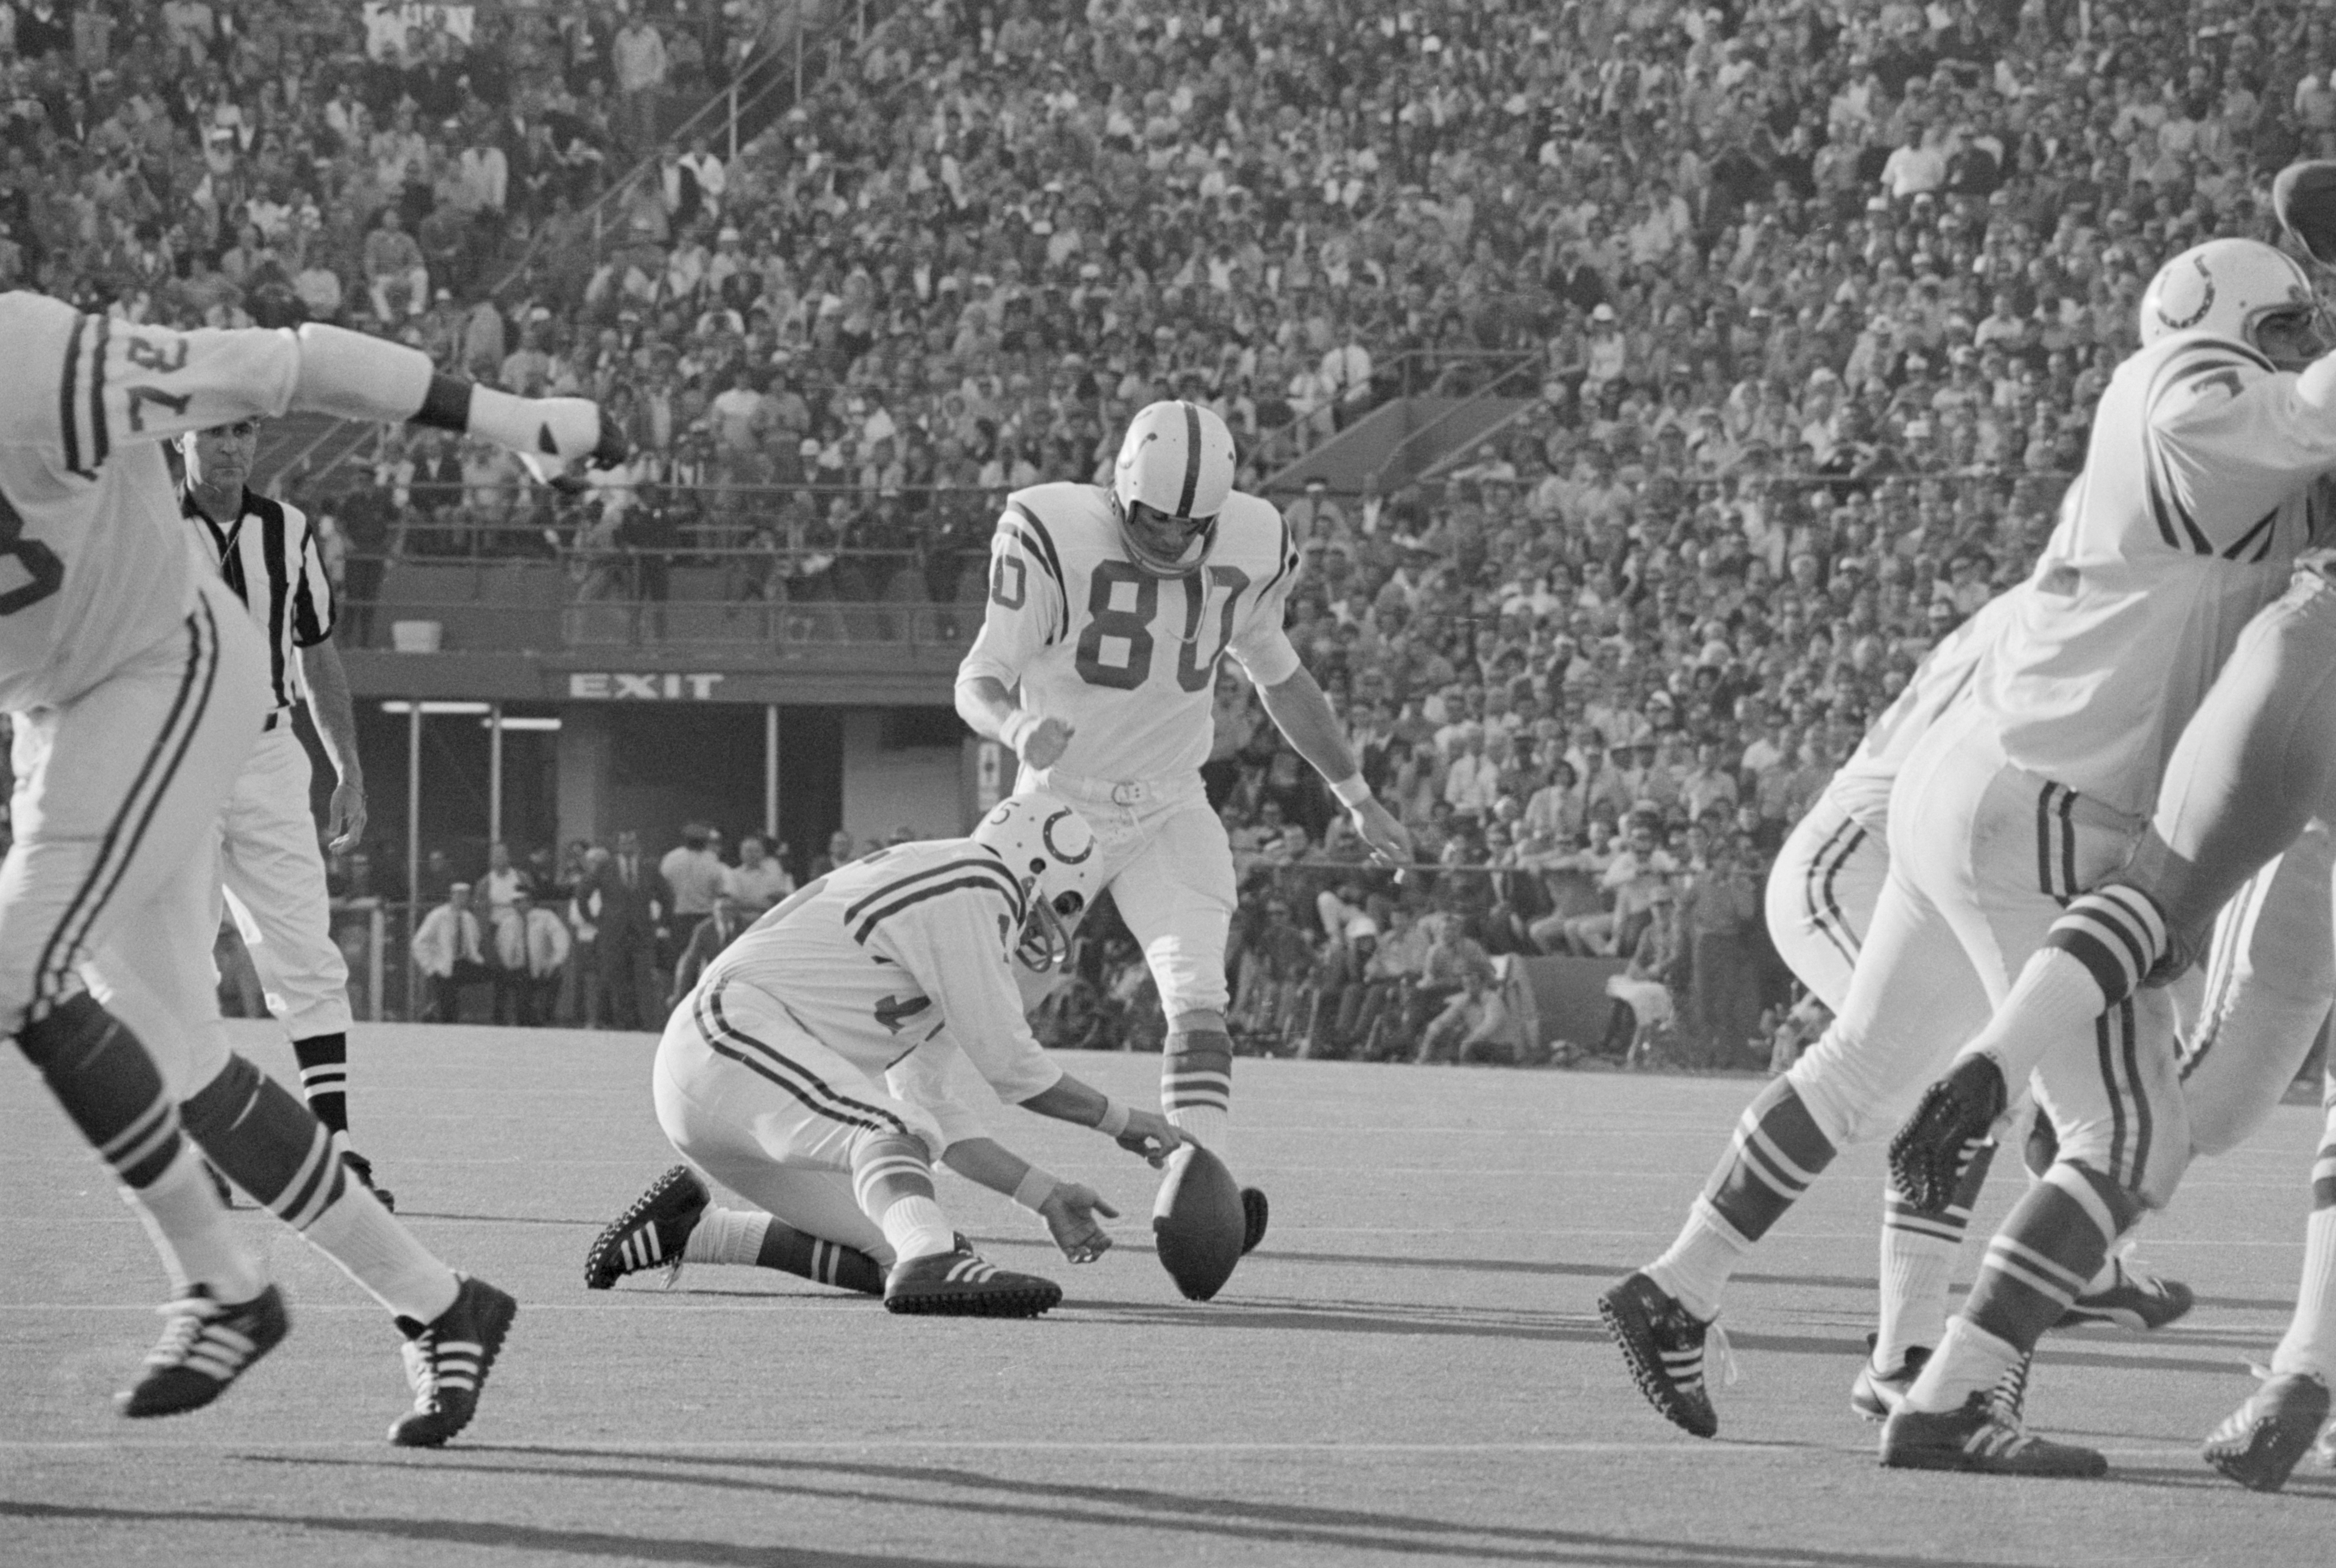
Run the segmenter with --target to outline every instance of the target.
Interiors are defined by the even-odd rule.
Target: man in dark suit
[[[628,830],[618,834],[615,852],[608,863],[593,872],[583,898],[598,932],[594,955],[611,1027],[657,1029],[663,1021],[654,959],[657,943],[671,901],[654,862],[642,853],[638,834]]]
[[[686,998],[706,969],[751,923],[735,899],[725,892],[716,896],[712,911],[698,921],[677,962],[667,1006],[669,1010]]]

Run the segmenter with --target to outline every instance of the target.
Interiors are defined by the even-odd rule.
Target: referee
[[[184,471],[180,508],[229,586],[247,606],[269,645],[269,710],[261,736],[220,815],[219,855],[225,898],[259,974],[269,1009],[289,1033],[307,1105],[332,1135],[350,1172],[389,1207],[392,1194],[375,1184],[370,1162],[348,1148],[346,1099],[347,969],[331,933],[326,873],[310,806],[310,758],[293,725],[295,705],[307,696],[320,740],[338,778],[329,803],[332,848],[342,851],[360,840],[367,816],[349,685],[331,640],[336,606],[308,520],[297,508],[247,489],[258,446],[258,420],[247,419],[183,434],[177,443]]]

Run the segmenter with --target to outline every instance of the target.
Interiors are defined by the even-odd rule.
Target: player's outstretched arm
[[[1027,1162],[988,1136],[973,1136],[952,1143],[943,1155],[943,1163],[962,1176],[1005,1195],[1041,1216],[1066,1258],[1075,1265],[1094,1261],[1114,1244],[1096,1216],[1117,1218],[1120,1213],[1094,1190],[1081,1183],[1064,1180]]]
[[[301,411],[377,423],[409,422],[491,440],[520,454],[540,480],[561,479],[569,463],[585,459],[604,466],[623,460],[624,440],[613,424],[604,427],[597,404],[583,398],[523,398],[437,372],[428,355],[415,348],[339,327],[312,323],[295,329],[198,329],[187,332],[80,314],[61,302],[13,295],[16,309],[44,317],[45,326],[65,338],[63,385],[89,391],[65,404],[74,418],[61,435],[69,466],[93,472],[112,446],[135,441],[158,441],[245,418]]]
[[[1155,1167],[1185,1141],[1183,1134],[1161,1115],[1132,1107],[1066,1074],[1047,1088],[1019,1101],[1022,1107],[1041,1115],[1094,1128],[1111,1137],[1123,1148],[1142,1156]]]
[[[1312,676],[1300,667],[1283,681],[1258,688],[1267,712],[1287,739],[1325,779],[1375,856],[1386,863],[1400,865],[1409,862],[1413,852],[1409,833],[1373,794],[1362,777],[1343,726]]]

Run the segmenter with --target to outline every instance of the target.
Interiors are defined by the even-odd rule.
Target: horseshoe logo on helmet
[[[1075,854],[1067,852],[1055,842],[1055,829],[1056,823],[1075,817],[1075,813],[1066,807],[1048,816],[1041,825],[1041,837],[1046,850],[1056,861],[1068,865],[1081,864],[1091,857],[1094,847],[1092,841]]]
[[[2170,330],[2178,331],[2189,329],[2203,321],[2214,306],[2216,296],[2216,286],[2202,258],[2193,258],[2193,266],[2196,268],[2204,286],[2203,297],[2195,311],[2185,317],[2177,317],[2169,313],[2162,298],[2157,310],[2161,319]]]

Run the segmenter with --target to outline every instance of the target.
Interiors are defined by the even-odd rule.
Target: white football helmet
[[[1182,578],[1201,569],[1214,543],[1218,516],[1231,491],[1236,465],[1235,447],[1228,427],[1216,413],[1189,401],[1164,401],[1144,406],[1132,419],[1114,465],[1112,482],[1113,504],[1128,556],[1140,569],[1157,578]]]
[[[2283,369],[2294,369],[2325,351],[2327,336],[2321,328],[2320,306],[2310,278],[2296,261],[2270,245],[2250,239],[2224,238],[2212,240],[2182,252],[2160,268],[2144,294],[2139,315],[2140,341],[2145,347],[2175,333],[2196,331],[2244,344]]]
[[[1099,887],[1101,865],[1092,828],[1074,808],[1052,794],[1038,793],[1008,796],[976,826],[971,837],[998,855],[1022,885],[1027,909],[1013,950],[1029,969],[1043,971],[1058,964],[1067,953],[1070,932],[1093,902]]]

